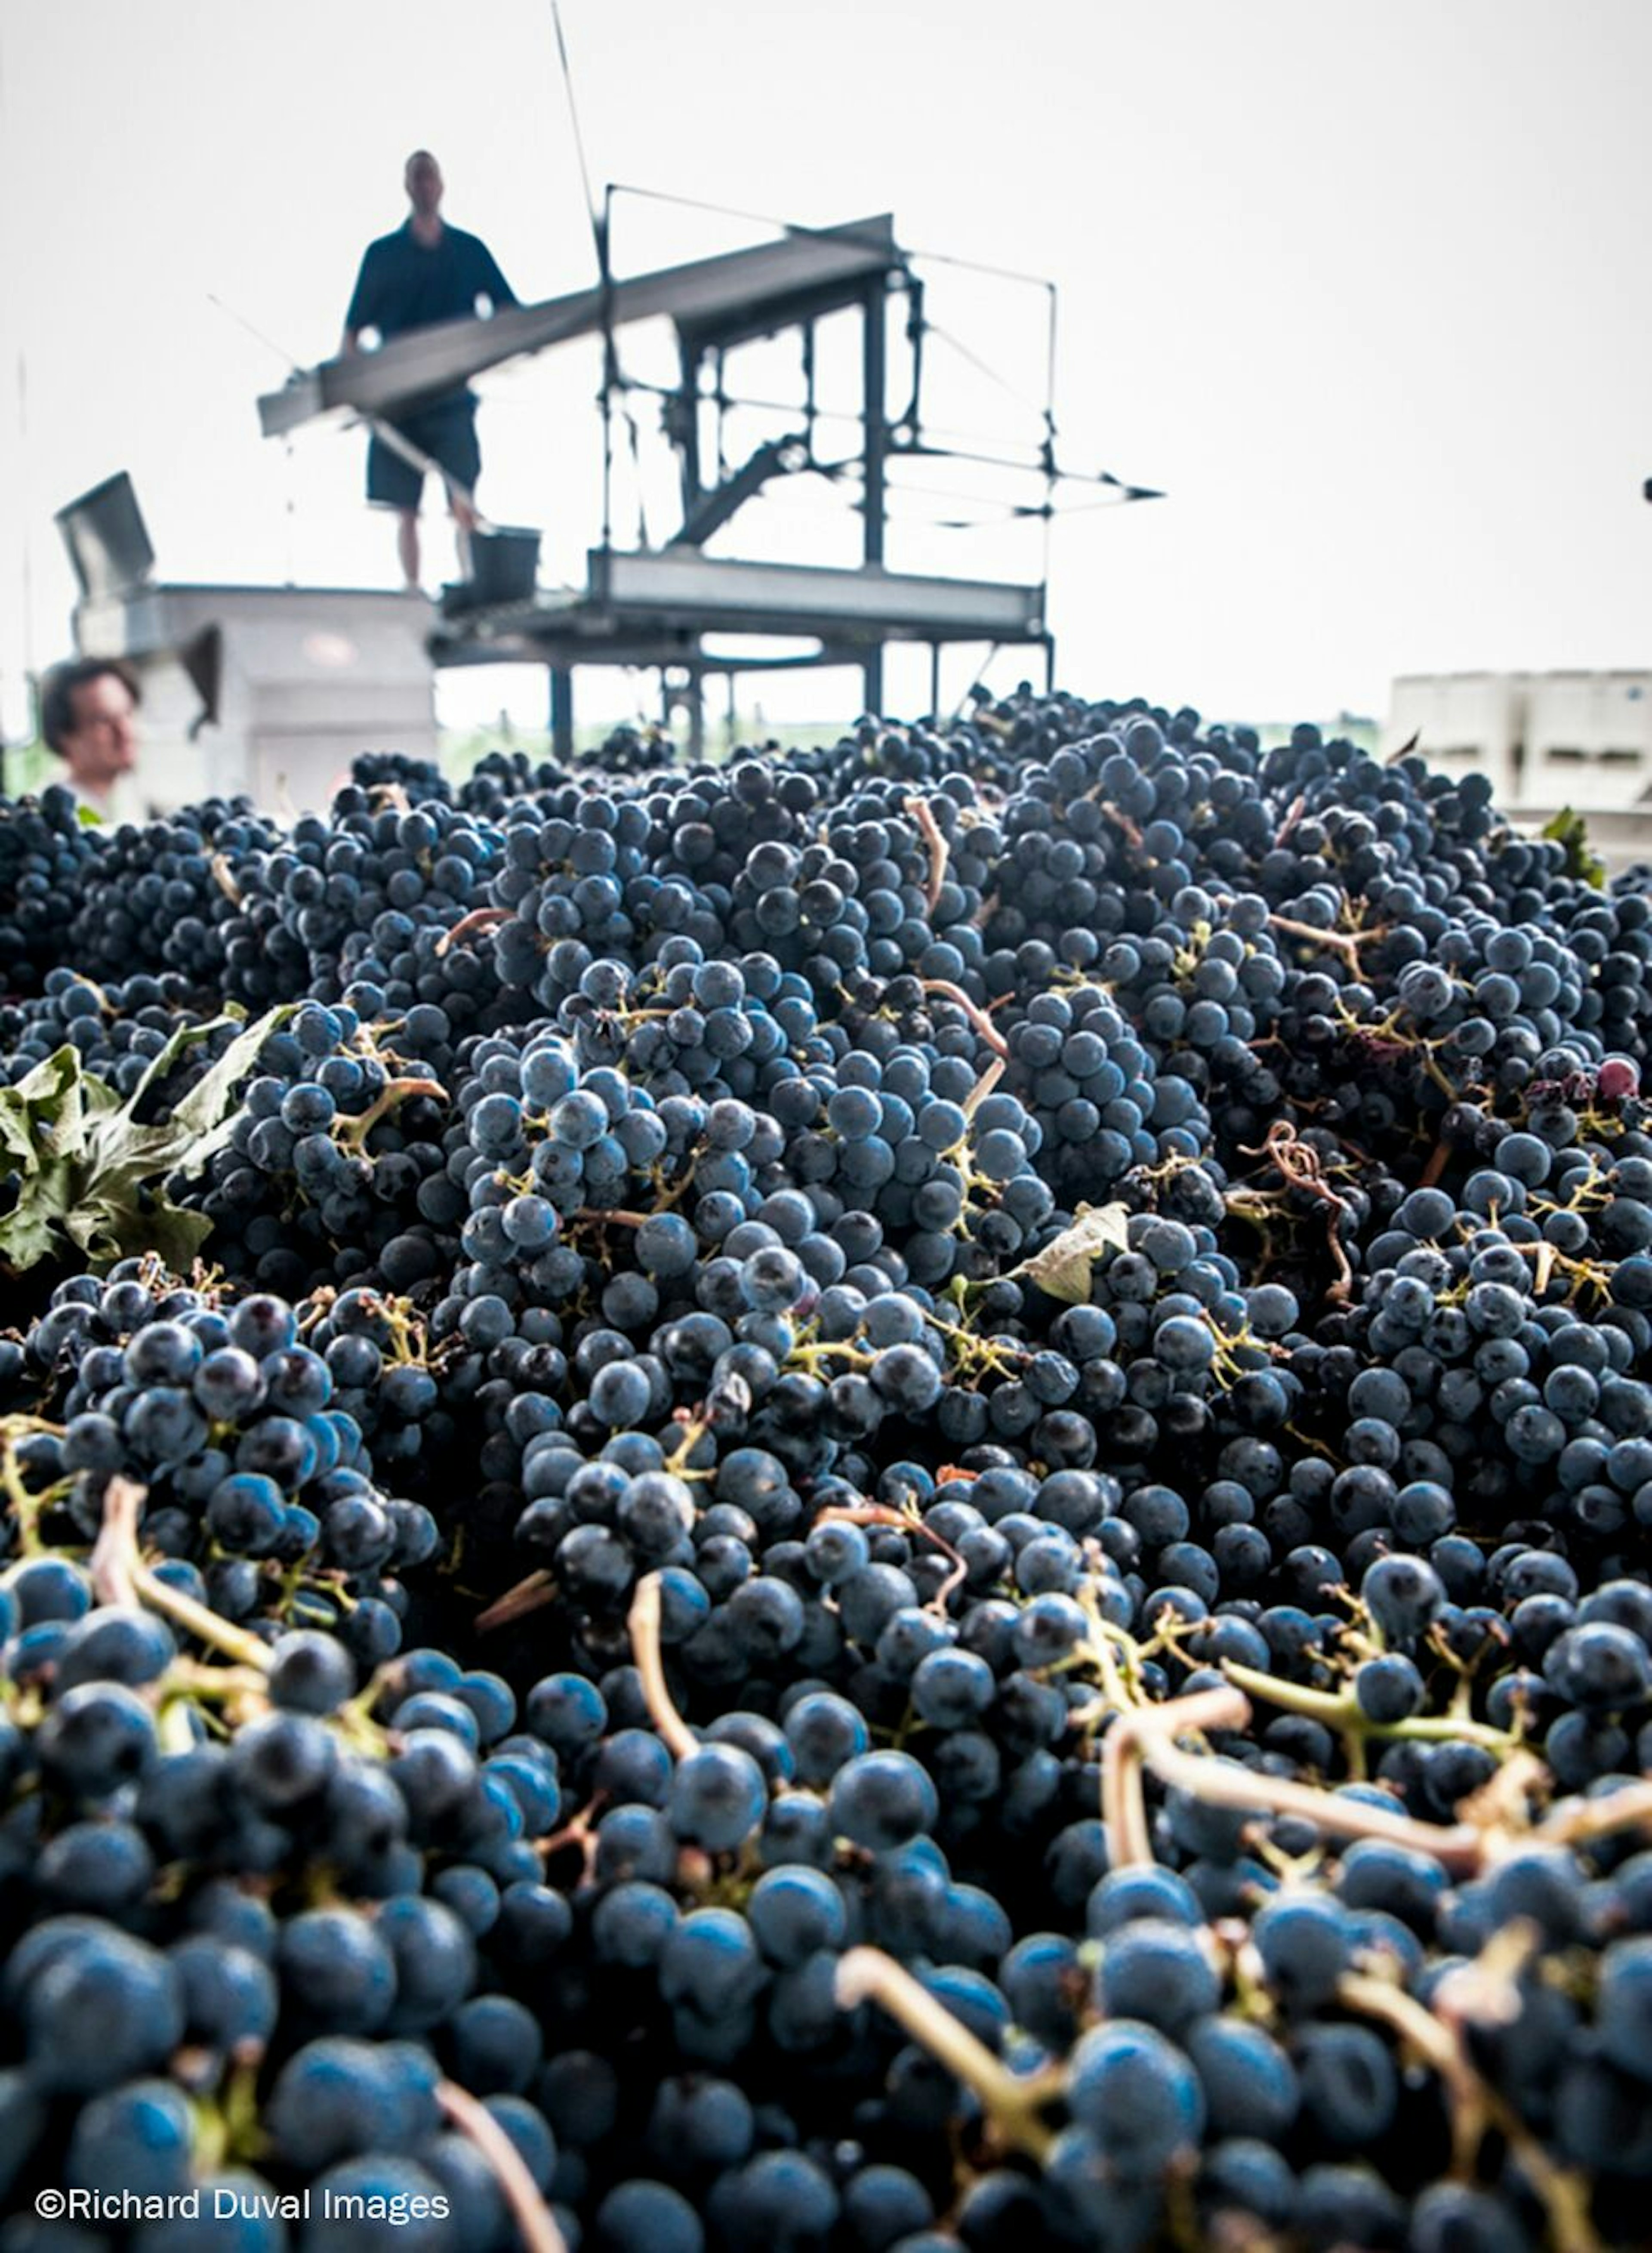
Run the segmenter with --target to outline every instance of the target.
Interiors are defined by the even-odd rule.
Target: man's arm
[[[495,310],[516,305],[519,302],[490,250],[477,240],[478,261],[477,294],[486,294]]]
[[[356,350],[361,331],[374,324],[381,294],[380,264],[374,255],[377,245],[370,245],[364,254],[345,317],[340,354],[346,356]]]

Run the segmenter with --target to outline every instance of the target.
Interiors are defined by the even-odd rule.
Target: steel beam
[[[603,289],[596,286],[532,305],[505,308],[485,321],[471,318],[436,324],[391,340],[377,351],[329,359],[258,401],[263,435],[278,436],[335,408],[388,414],[461,387],[477,375],[511,359],[643,319],[665,316],[687,327],[760,312],[765,300],[777,303],[777,322],[795,317],[789,306],[801,292],[884,274],[901,262],[892,216],[886,214],[826,230],[794,230],[777,241],[616,282],[605,308]]]
[[[849,627],[879,636],[903,635],[929,640],[938,631],[947,638],[1034,640],[1042,632],[1043,590],[1041,587],[892,573],[877,568],[847,569],[709,558],[689,548],[652,551],[592,551],[589,556],[589,591],[582,607],[693,616],[710,628],[826,634]]]

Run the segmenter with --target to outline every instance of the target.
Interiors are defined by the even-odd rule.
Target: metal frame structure
[[[692,750],[703,747],[703,682],[747,673],[849,664],[861,670],[866,710],[881,710],[885,646],[895,641],[929,646],[934,708],[938,709],[941,650],[955,643],[1038,648],[1051,679],[1055,648],[1046,624],[1048,562],[1036,585],[894,574],[885,568],[889,464],[900,457],[971,460],[1042,477],[1043,501],[1012,513],[1051,520],[1057,481],[1053,410],[1055,297],[1049,284],[1049,368],[1042,445],[1029,461],[965,453],[927,439],[919,411],[925,338],[924,285],[888,214],[823,230],[787,228],[772,242],[624,279],[614,278],[608,254],[616,195],[643,192],[610,187],[596,231],[602,278],[596,287],[544,303],[409,333],[372,352],[327,362],[259,401],[265,435],[280,435],[337,409],[376,415],[408,409],[509,359],[591,334],[602,337],[603,526],[584,589],[540,593],[524,602],[482,604],[461,586],[444,597],[430,645],[437,666],[539,661],[550,672],[552,741],[561,753],[573,749],[574,673],[582,663],[660,669],[666,708],[686,707]],[[706,556],[703,545],[774,481],[807,472],[860,484],[861,563],[852,568],[773,564]],[[637,444],[631,393],[652,392],[678,462],[682,520],[665,541],[629,551],[614,545],[615,426],[623,420]],[[725,391],[725,359],[742,345],[795,331],[799,338],[804,384],[796,427],[731,464],[723,455],[724,415],[745,404]],[[859,447],[844,459],[822,459],[816,441],[826,416],[815,396],[815,331],[821,320],[847,312],[860,318]],[[622,369],[617,333],[630,324],[665,317],[675,328],[679,380],[668,387],[644,384]],[[904,298],[912,391],[903,411],[889,413],[890,305]],[[705,643],[715,634],[816,642],[813,655],[711,653]],[[701,421],[708,406],[716,415],[715,465],[709,471]],[[1154,497],[1103,476],[1123,499]]]
[[[889,641],[917,641],[931,652],[931,708],[938,708],[940,650],[952,642],[1037,646],[1053,663],[1053,641],[1042,628],[1042,588],[705,558],[687,544],[652,551],[592,550],[588,590],[451,611],[437,626],[433,645],[441,663],[541,662],[550,669],[553,743],[564,753],[573,743],[573,673],[582,662],[659,669],[665,680],[664,704],[687,709],[691,750],[703,748],[704,685],[708,679],[833,666],[859,666],[866,683],[865,709],[880,709],[882,653]],[[815,653],[735,656],[708,653],[705,637],[718,633],[818,639]]]

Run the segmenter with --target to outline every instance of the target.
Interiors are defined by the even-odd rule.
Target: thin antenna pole
[[[27,361],[23,323],[20,318],[15,373],[16,424],[18,450],[16,514],[18,525],[21,671],[26,695],[32,708],[38,685],[34,638],[33,565],[29,453]],[[0,45],[0,146],[4,146],[9,77],[3,49]],[[0,719],[0,788],[10,787],[14,778],[5,771],[3,723]],[[31,731],[36,713],[31,708],[23,725]],[[0,674],[6,669],[0,662]]]
[[[1048,316],[1044,457],[1045,494],[1041,579],[1047,610],[1051,568],[1055,498],[1058,477],[1055,406],[1057,375],[1057,291],[1054,282],[1048,284]]]
[[[285,585],[291,589],[297,585],[297,551],[296,540],[297,522],[296,448],[290,431],[283,441],[283,505],[286,555]]]
[[[593,234],[601,292],[603,363],[601,402],[603,429],[603,490],[602,547],[606,552],[612,545],[612,430],[613,394],[619,380],[612,313],[613,284],[610,249],[612,189],[607,189],[600,209],[594,194],[581,125],[572,69],[558,0],[550,0],[553,23],[581,179]]]
[[[19,512],[21,528],[21,556],[22,635],[24,675],[31,683],[36,678],[34,643],[32,549],[30,525],[30,511],[26,504]],[[26,466],[29,446],[27,362],[25,352],[20,345],[17,364],[17,429],[23,464]],[[27,476],[24,479],[25,503],[27,496]]]
[[[604,279],[603,289],[603,379],[601,394],[603,439],[603,514],[601,544],[603,553],[611,549],[612,542],[614,394],[617,374],[611,316],[611,280]],[[607,254],[609,221],[611,217],[612,185],[606,192],[600,249],[604,276],[608,276]]]
[[[592,189],[575,97],[572,71],[563,29],[559,0],[550,0],[560,63],[567,97],[577,160],[589,213],[596,241],[599,267],[606,273],[606,257],[604,245],[605,222],[599,212]]]
[[[282,492],[285,565],[284,584],[290,589],[297,585],[297,506],[296,449],[290,431],[283,439]],[[242,313],[210,289],[206,292],[206,301],[254,341],[282,360],[291,373],[302,373],[296,359]]]

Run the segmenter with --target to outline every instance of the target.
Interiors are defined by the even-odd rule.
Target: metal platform
[[[896,635],[906,639],[1036,643],[1042,639],[1042,589],[1017,584],[896,574],[873,566],[849,569],[712,559],[687,548],[650,552],[591,551],[588,589],[540,593],[529,601],[495,606],[471,605],[455,589],[444,605],[437,646],[450,631],[465,639],[556,640],[601,634],[642,619],[679,629],[780,635]]]
[[[551,673],[553,735],[559,751],[572,749],[572,673],[581,663],[671,669],[685,676],[691,729],[696,735],[705,677],[833,666],[858,666],[872,685],[884,645],[894,639],[928,645],[935,677],[942,647],[956,642],[1039,647],[1049,672],[1053,647],[1043,621],[1042,588],[893,573],[874,565],[850,569],[712,559],[687,547],[644,552],[591,551],[587,589],[554,591],[509,604],[474,605],[463,587],[449,589],[432,633],[431,652],[439,666],[506,662],[544,663]],[[814,638],[819,648],[812,658],[709,653],[707,638],[720,634]]]
[[[653,317],[671,317],[685,333],[736,322],[747,337],[767,333],[795,321],[800,300],[819,312],[835,288],[843,287],[846,303],[857,302],[869,283],[902,265],[890,214],[819,231],[794,230],[777,241],[588,289],[533,305],[505,308],[487,320],[467,318],[440,324],[387,342],[380,350],[330,359],[257,401],[263,435],[279,436],[338,408],[372,415],[410,408],[513,358]]]
[[[601,338],[602,521],[583,587],[489,605],[465,586],[448,589],[431,633],[430,655],[438,666],[529,662],[548,669],[553,737],[560,752],[573,749],[573,673],[582,664],[659,670],[666,716],[686,711],[692,743],[703,742],[703,680],[736,675],[801,666],[851,666],[861,671],[865,711],[882,710],[884,649],[917,643],[931,651],[931,709],[940,710],[941,650],[951,645],[1038,648],[1053,671],[1046,584],[928,576],[886,568],[891,464],[954,461],[1038,478],[1042,501],[1007,505],[1004,520],[1052,519],[1057,484],[1071,480],[1055,454],[1053,285],[1042,331],[1047,376],[1038,437],[1014,440],[1023,453],[972,452],[926,426],[922,405],[927,321],[921,258],[902,248],[889,214],[819,229],[791,227],[758,246],[623,279],[610,262],[612,187],[597,232],[603,284],[542,303],[420,330],[370,352],[325,362],[258,401],[263,430],[273,436],[331,415],[394,415],[508,360],[583,338]],[[856,568],[828,568],[708,556],[705,545],[773,488],[807,474],[826,480],[859,519]],[[634,547],[615,532],[615,434],[629,430],[636,478],[642,478],[636,396],[658,402],[659,435],[674,455],[681,511],[664,538],[638,514]],[[749,400],[726,366],[749,343],[795,336],[799,371]],[[649,381],[624,366],[617,332],[651,319],[675,328],[676,378]],[[849,400],[821,399],[817,379],[841,380],[851,366],[834,347],[817,356],[817,330],[826,324],[858,353]],[[1105,476],[1084,478],[1131,500],[1154,496]],[[734,636],[755,645],[738,657],[711,645]],[[801,659],[784,645],[813,645]]]

